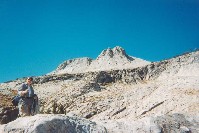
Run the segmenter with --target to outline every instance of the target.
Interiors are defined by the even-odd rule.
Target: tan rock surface
[[[191,118],[198,116],[199,108],[199,51],[196,51],[163,61],[151,63],[142,67],[130,68],[114,70],[99,71],[76,73],[71,73],[48,75],[33,78],[35,79],[34,88],[40,99],[41,113],[53,114],[72,113],[77,115],[97,122],[108,123],[114,122],[111,128],[114,128],[114,124],[122,123],[120,131],[125,132],[129,128],[136,123],[137,127],[143,122],[149,120],[154,117],[157,118],[175,114],[182,114]],[[22,83],[24,79],[20,79],[7,83],[2,83],[0,86],[4,91],[13,88],[17,88]],[[115,50],[109,49],[101,53],[101,54],[97,60],[101,60],[100,58],[108,55],[112,57]],[[156,126],[155,125],[154,130],[162,130],[165,128]],[[179,127],[181,128],[191,130],[191,126]],[[194,127],[193,131],[198,131],[198,127]],[[131,131],[137,128],[129,129],[128,130]],[[110,131],[114,130],[107,127]],[[128,121],[134,121],[132,123]],[[125,127],[129,127],[126,130]],[[146,132],[149,132],[147,128]],[[195,124],[198,125],[197,121]],[[127,57],[129,56],[123,54]]]

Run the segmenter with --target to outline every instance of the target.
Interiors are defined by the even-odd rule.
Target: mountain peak
[[[79,73],[91,71],[100,71],[124,69],[140,67],[146,65],[150,63],[150,62],[134,57],[127,55],[125,51],[122,47],[118,46],[117,46],[113,48],[108,48],[102,51],[98,57],[96,58],[98,59],[93,60],[89,58],[80,58],[66,61],[60,65],[58,67],[55,71],[51,72],[51,74],[72,73]]]
[[[109,48],[106,49],[101,52],[101,53],[97,58],[97,59],[104,58],[108,58],[106,57],[110,58],[113,58],[114,56],[118,56],[118,55],[122,57],[127,57],[128,59],[128,56],[123,48],[119,46],[114,47],[113,49]]]
[[[113,57],[113,53],[112,49],[108,48],[108,49],[103,50],[99,56],[97,57],[106,56]]]
[[[112,49],[113,51],[113,53],[117,53],[121,54],[126,55],[126,54],[125,50],[121,47],[119,46],[117,46]]]

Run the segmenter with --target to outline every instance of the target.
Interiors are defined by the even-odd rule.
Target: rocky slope
[[[56,73],[39,77],[35,77],[34,85],[35,91],[39,96],[41,103],[41,113],[48,114],[65,114],[72,113],[78,116],[83,117],[104,125],[108,132],[150,132],[154,127],[154,132],[158,132],[162,131],[169,132],[172,128],[172,123],[178,121],[179,125],[175,128],[176,132],[199,132],[198,122],[199,102],[199,51],[197,51],[159,62],[150,63],[150,64],[138,67],[131,67],[124,69],[114,69],[112,68],[108,70],[99,71],[91,71],[79,73],[66,73],[62,74]],[[0,84],[1,92],[5,94],[9,94],[9,89],[17,89],[24,79],[19,79],[17,80]],[[108,53],[112,53],[110,49],[101,53],[99,60],[109,51]],[[90,64],[87,57],[86,60],[89,68],[92,64],[92,60]],[[126,58],[130,58],[130,56],[123,54]],[[153,120],[152,124],[148,124],[146,123]],[[184,119],[179,122],[177,118]],[[190,124],[183,124],[183,121],[188,123]],[[65,69],[68,65],[67,65],[62,67]],[[114,59],[117,63],[119,60]]]

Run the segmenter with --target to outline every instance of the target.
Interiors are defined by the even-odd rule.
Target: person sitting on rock
[[[34,90],[32,86],[33,79],[32,77],[28,77],[26,81],[26,83],[23,83],[18,90],[18,94],[21,96],[21,100],[20,98],[18,105],[19,109],[19,116],[24,117],[22,116],[26,116],[35,115],[32,112],[33,106],[35,106],[34,103],[36,99],[38,103],[38,98],[36,94],[34,94]]]

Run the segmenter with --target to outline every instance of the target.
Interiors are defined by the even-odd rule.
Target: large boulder
[[[77,116],[69,115],[68,116],[60,114],[59,115],[49,114],[38,114],[38,115],[27,117],[23,117],[19,118],[14,121],[10,122],[11,123],[5,124],[0,126],[0,132],[2,133],[6,133],[10,132],[15,133],[40,133],[84,133],[106,133],[106,129],[104,127],[97,124],[96,123],[83,118],[78,118]]]

